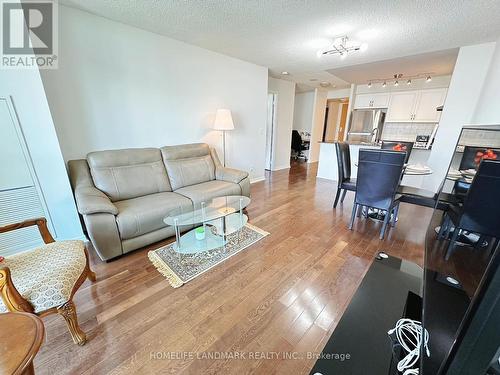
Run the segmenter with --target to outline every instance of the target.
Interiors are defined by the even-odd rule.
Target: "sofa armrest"
[[[217,168],[216,169],[216,179],[219,180],[227,181],[228,182],[239,183],[243,180],[248,177],[248,173],[243,171],[231,168],[223,167],[219,167]]]
[[[87,186],[80,186],[75,191],[75,197],[77,204],[78,212],[83,215],[93,214],[98,213],[108,213],[114,215],[118,215],[118,210],[116,206],[112,203],[109,197],[95,187]]]

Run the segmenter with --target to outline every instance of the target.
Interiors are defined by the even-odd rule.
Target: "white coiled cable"
[[[402,372],[404,371],[403,375],[414,375],[419,373],[417,369],[411,369],[419,359],[420,353],[420,348],[422,344],[422,327],[421,322],[406,318],[404,319],[399,319],[394,328],[388,331],[388,335],[395,333],[396,338],[401,346],[408,354],[403,359],[399,361],[397,367],[398,371]],[[425,328],[424,338],[423,343],[428,357],[430,356],[430,352],[428,348],[429,334]]]

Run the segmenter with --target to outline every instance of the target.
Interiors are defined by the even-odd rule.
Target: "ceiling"
[[[171,0],[60,0],[61,4],[69,5],[114,20],[260,65],[268,67],[271,75],[279,77],[282,71],[291,72],[287,79],[299,81],[312,77],[322,81],[326,70],[343,75],[327,77],[329,82],[338,86],[346,85],[338,78],[365,80],[360,72],[342,72],[339,68],[454,48],[461,46],[496,40],[500,37],[500,1],[496,0],[318,0],[191,0],[187,1]],[[318,58],[316,53],[320,47],[335,37],[347,34],[353,42],[367,43],[367,50],[350,55],[344,60],[332,55]]]
[[[414,76],[426,73],[431,73],[435,76],[447,75],[452,74],[458,53],[458,48],[454,49],[446,50],[417,55],[408,56],[399,58],[379,61],[371,63],[362,64],[327,70],[332,75],[347,82],[359,84],[365,84],[371,80],[390,78],[395,74],[403,74],[403,76]]]

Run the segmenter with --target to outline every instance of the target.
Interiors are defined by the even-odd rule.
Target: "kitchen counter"
[[[317,177],[337,181],[338,179],[338,170],[335,146],[334,147],[334,142],[321,142]],[[377,149],[381,148],[379,144],[370,144],[358,142],[348,142],[350,147],[351,161],[351,177],[356,179],[357,173],[357,167],[359,151],[360,148]],[[409,164],[421,164],[426,165],[430,154],[431,149],[422,149],[414,148],[411,153],[409,161]],[[418,188],[422,186],[422,180],[426,176],[420,176],[404,175],[402,182],[404,185],[416,187]]]

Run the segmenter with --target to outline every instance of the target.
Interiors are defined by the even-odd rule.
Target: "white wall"
[[[311,132],[312,128],[313,114],[314,99],[315,95],[314,91],[309,91],[311,92],[298,93],[295,95],[295,99],[293,121],[293,128],[294,130]]]
[[[0,70],[0,96],[11,96],[34,168],[53,227],[53,236],[58,240],[84,238],[66,171],[63,159],[42,84],[38,70]],[[9,168],[9,160],[2,160],[2,168]]]
[[[500,124],[500,38],[496,43],[495,51],[490,63],[489,69],[482,90],[481,95],[476,108],[472,122],[476,124]]]
[[[259,66],[193,46],[65,6],[59,7],[59,69],[41,73],[65,161],[83,157],[90,151],[131,147],[154,147],[203,141],[216,146],[221,154],[221,134],[210,129],[217,108],[229,108],[232,112],[236,130],[227,133],[226,165],[250,171],[252,180],[264,177],[265,134],[267,103],[267,69]]]
[[[469,46],[460,48],[454,71],[451,80],[435,140],[428,161],[429,166],[433,169],[434,173],[427,178],[422,180],[424,188],[435,191],[445,176],[463,125],[471,124],[475,109],[478,103],[483,85],[487,77],[488,71],[495,47],[495,43],[487,43],[485,44]]]
[[[351,93],[351,89],[350,87],[348,88],[332,90],[329,90],[327,94],[327,99],[332,99],[349,98]]]
[[[293,123],[295,92],[295,83],[289,81],[277,79],[270,77],[268,79],[268,91],[277,94],[274,136],[273,139],[272,164],[271,169],[276,170],[290,168],[291,140],[291,135]]]
[[[313,128],[312,126],[310,145],[309,156],[308,163],[318,162],[319,158],[320,148],[320,142],[322,141],[324,125],[326,109],[327,97],[327,91],[315,89],[314,95],[313,118]]]

